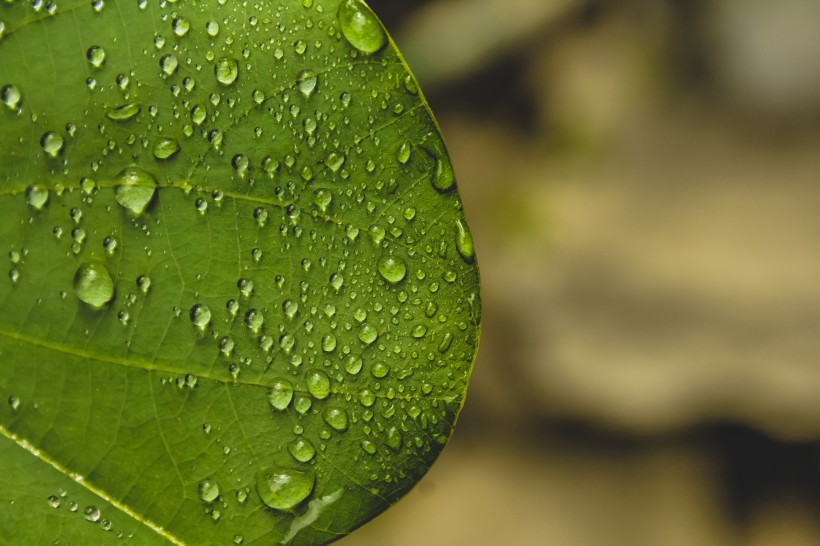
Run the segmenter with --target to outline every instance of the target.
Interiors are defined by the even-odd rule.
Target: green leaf
[[[8,271],[0,291],[0,544],[132,544],[321,544],[342,536],[393,504],[422,477],[446,443],[461,408],[478,341],[480,310],[478,272],[452,169],[437,126],[406,65],[374,14],[358,0],[285,0],[280,2],[115,0],[35,2],[6,0],[0,7],[0,235]]]

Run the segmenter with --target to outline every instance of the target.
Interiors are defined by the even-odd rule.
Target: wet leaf
[[[341,537],[397,501],[422,477],[446,443],[462,404],[477,344],[480,310],[478,273],[452,170],[435,121],[401,57],[371,10],[356,0],[291,0],[283,2],[104,0],[47,3],[7,0],[0,8],[0,230],[7,274],[0,284],[0,542],[10,544],[214,544],[321,544]]]

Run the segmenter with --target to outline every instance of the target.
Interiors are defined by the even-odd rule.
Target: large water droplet
[[[219,33],[220,29],[219,22],[212,20],[206,21],[206,31],[208,35],[212,37],[216,37]]]
[[[331,334],[326,334],[322,339],[322,347],[323,351],[328,353],[333,352],[336,348],[337,344],[337,340],[335,335]]]
[[[392,284],[396,284],[400,282],[406,277],[407,269],[405,264],[400,258],[388,255],[385,255],[380,258],[377,265],[377,268],[381,276],[388,282]]]
[[[190,29],[190,24],[188,20],[182,17],[178,17],[172,20],[172,27],[174,34],[181,37],[186,35]]]
[[[286,300],[283,304],[283,310],[288,318],[293,319],[298,313],[299,306],[297,302],[293,300]]]
[[[26,194],[26,201],[31,207],[37,210],[42,210],[47,204],[49,197],[49,192],[46,187],[38,184],[34,184],[27,189]]]
[[[128,103],[117,107],[108,109],[106,112],[106,116],[113,121],[125,121],[133,118],[139,114],[141,110],[140,104],[134,103]]]
[[[347,412],[343,409],[339,408],[329,407],[323,412],[323,418],[327,424],[339,432],[347,430],[349,420]]]
[[[306,377],[306,381],[308,390],[311,395],[318,399],[324,399],[328,397],[330,393],[330,380],[327,374],[321,370],[314,370],[316,371],[309,372]]]
[[[443,193],[453,189],[455,182],[455,176],[450,162],[446,159],[438,158],[436,162],[433,174],[432,183],[435,189]]]
[[[313,490],[315,482],[315,477],[312,473],[282,468],[275,468],[257,473],[257,491],[264,504],[271,508],[279,510],[290,510],[307,498]]]
[[[287,380],[276,380],[268,394],[270,404],[274,409],[282,411],[286,409],[292,400],[294,392],[292,385]]]
[[[372,54],[380,50],[386,43],[387,38],[381,24],[371,10],[359,0],[344,0],[339,6],[337,13],[337,18],[343,34],[349,43],[356,49],[365,54]]]
[[[105,53],[104,49],[98,46],[92,46],[86,51],[86,56],[91,65],[96,68],[100,68],[104,64],[105,60]]]
[[[299,73],[297,77],[297,86],[299,90],[305,98],[310,98],[316,89],[318,81],[318,77],[314,71],[306,70]]]
[[[99,521],[101,517],[101,513],[99,509],[92,505],[87,507],[83,510],[83,514],[86,520],[95,523]]]
[[[53,132],[50,131],[43,134],[40,141],[41,146],[48,156],[55,158],[63,151],[65,142],[63,137]]]
[[[76,273],[74,279],[74,288],[76,296],[95,310],[101,309],[106,304],[112,300],[114,295],[114,284],[110,274],[103,264],[95,262],[81,264]]]
[[[204,479],[198,485],[198,491],[200,499],[204,502],[210,503],[216,500],[219,495],[219,486],[213,479]]]
[[[157,182],[152,174],[138,167],[132,166],[122,171],[118,176],[119,183],[115,188],[115,198],[119,204],[137,216],[142,215],[156,192]]]
[[[178,59],[174,55],[168,54],[163,56],[160,60],[160,66],[162,70],[165,74],[169,76],[175,73],[178,67]]]
[[[375,378],[380,379],[385,377],[389,373],[390,367],[386,364],[382,362],[377,362],[373,364],[371,369],[371,373]]]
[[[153,154],[156,159],[163,160],[170,159],[180,151],[180,146],[177,140],[172,138],[161,138],[155,145],[153,149]]]
[[[13,109],[17,108],[22,98],[22,94],[17,86],[9,84],[0,89],[0,99],[8,108]]]
[[[315,455],[315,449],[311,442],[304,438],[299,438],[288,444],[288,450],[295,459],[300,462],[309,462]]]
[[[359,339],[364,343],[368,345],[372,344],[378,337],[378,330],[374,327],[368,324],[364,324],[360,329],[358,335]]]
[[[458,219],[455,224],[456,228],[456,247],[458,252],[467,263],[471,263],[475,257],[473,240],[468,228],[462,219]]]
[[[218,81],[225,86],[233,84],[236,80],[238,76],[239,66],[236,60],[222,57],[215,63],[215,74]]]
[[[200,331],[205,331],[207,328],[211,320],[211,311],[205,304],[195,304],[190,310],[190,319],[196,328]]]

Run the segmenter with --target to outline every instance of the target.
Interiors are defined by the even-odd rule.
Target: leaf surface
[[[463,400],[478,341],[480,310],[478,271],[451,166],[436,123],[398,51],[370,9],[355,0],[289,0],[280,2],[112,0],[35,2],[7,0],[0,7],[0,229],[8,276],[0,285],[0,513],[0,542],[7,544],[273,544],[321,544],[336,540],[394,503],[422,477],[449,438]]]

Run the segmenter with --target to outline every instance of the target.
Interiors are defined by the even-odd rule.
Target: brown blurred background
[[[543,545],[571,546],[820,545],[820,154],[820,1],[804,0],[371,0],[415,71],[438,118],[451,153],[482,268],[484,307],[482,343],[468,399],[453,441],[423,482],[395,508],[340,543],[346,546]]]

